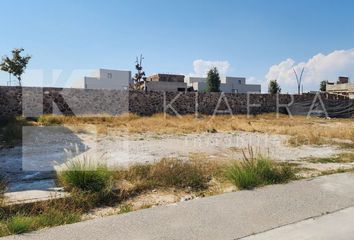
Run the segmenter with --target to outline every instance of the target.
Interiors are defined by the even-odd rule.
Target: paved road
[[[100,239],[110,240],[117,239],[132,240],[199,239],[208,240],[237,239],[279,227],[299,222],[309,218],[339,211],[339,210],[354,206],[354,174],[340,174],[322,177],[311,180],[303,180],[284,185],[271,186],[253,191],[243,191],[181,203],[176,205],[142,210],[123,215],[108,217],[71,225],[63,226],[21,236],[9,237],[3,239],[36,240],[73,240]]]
[[[339,240],[354,240],[354,207],[341,210],[341,211],[326,215],[320,217],[307,220],[297,223],[274,229],[257,235],[245,238],[243,240],[285,240],[332,240],[334,239]]]

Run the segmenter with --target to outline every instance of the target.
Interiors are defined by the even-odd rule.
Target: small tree
[[[280,86],[277,81],[278,80],[272,80],[269,82],[268,91],[271,94],[277,94],[281,92],[281,90]]]
[[[4,71],[9,73],[10,80],[11,82],[11,75],[12,75],[17,78],[20,87],[22,84],[22,74],[24,73],[28,63],[31,58],[31,56],[21,56],[21,52],[25,50],[22,48],[19,49],[13,49],[12,52],[12,56],[11,60],[8,56],[4,56],[1,63],[0,64],[0,70]]]
[[[220,84],[221,82],[219,73],[216,67],[215,67],[211,69],[210,69],[207,76],[207,92],[220,92]]]
[[[142,90],[145,85],[144,83],[146,82],[146,75],[144,71],[143,70],[142,62],[144,58],[143,55],[140,55],[140,59],[138,56],[136,59],[136,63],[135,68],[137,71],[133,79],[133,82],[132,89],[141,90]]]
[[[322,81],[321,80],[320,87],[320,91],[321,91],[325,92],[326,90],[326,86],[328,82],[329,81],[324,81],[326,80]]]

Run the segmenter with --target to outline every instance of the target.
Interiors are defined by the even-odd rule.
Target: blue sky
[[[74,78],[78,78],[91,69],[102,68],[125,69],[134,70],[135,57],[141,53],[145,56],[145,70],[149,73],[162,72],[196,74],[194,60],[228,62],[226,75],[244,76],[250,78],[250,82],[258,82],[266,86],[267,79],[278,77],[284,91],[293,91],[295,88],[290,70],[304,66],[308,69],[304,90],[316,90],[319,81],[324,78],[332,80],[337,75],[347,75],[354,78],[354,1],[300,0],[296,1],[284,0],[180,0],[176,1],[156,0],[114,0],[97,1],[71,0],[52,1],[44,0],[14,0],[10,1],[0,0],[1,5],[0,14],[2,25],[0,29],[0,55],[8,54],[13,47],[23,47],[33,58],[24,79],[24,85],[64,85]],[[7,74],[0,73],[0,84],[6,84]],[[209,65],[207,61],[201,68]],[[83,69],[73,73],[74,69]]]

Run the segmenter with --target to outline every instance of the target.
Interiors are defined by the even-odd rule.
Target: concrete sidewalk
[[[278,228],[259,234],[242,239],[245,240],[285,240],[283,239],[290,240],[307,240],[350,240],[354,239],[354,207],[350,208],[316,218],[310,219],[297,223]]]
[[[311,218],[334,212],[354,206],[354,174],[338,174],[318,178],[311,180],[303,180],[284,185],[270,186],[252,191],[243,191],[186,202],[170,206],[147,209],[122,215],[115,216],[54,228],[20,236],[7,237],[3,239],[40,240],[49,240],[53,239],[69,240],[100,239],[111,240],[115,239],[134,240],[152,239],[156,240],[163,239],[208,239],[213,240],[218,239],[237,239],[283,226],[299,222]]]

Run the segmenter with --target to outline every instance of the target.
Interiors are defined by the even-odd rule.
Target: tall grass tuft
[[[238,161],[233,163],[226,169],[225,174],[226,178],[234,184],[240,189],[247,189],[249,190],[259,186],[274,184],[285,183],[295,178],[295,171],[291,165],[287,164],[279,164],[267,158],[260,156],[254,157],[252,152],[250,159],[244,153],[244,157],[243,161]]]
[[[78,189],[86,192],[97,193],[109,193],[112,189],[112,173],[104,166],[93,162],[85,156],[83,159],[74,159],[68,162],[65,166],[65,170],[58,171],[58,178],[60,182],[63,186],[69,190]]]

